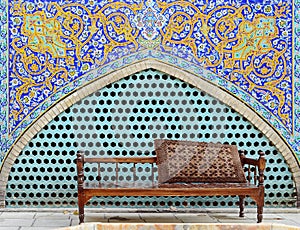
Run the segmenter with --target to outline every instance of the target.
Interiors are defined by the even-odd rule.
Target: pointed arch
[[[5,206],[5,193],[9,175],[12,166],[22,150],[39,131],[58,115],[74,104],[87,96],[112,83],[135,73],[151,68],[155,69],[175,77],[192,85],[221,101],[222,102],[232,108],[246,118],[271,141],[273,142],[286,161],[293,175],[297,190],[297,207],[300,207],[300,177],[294,176],[300,174],[300,168],[298,164],[297,157],[290,147],[269,123],[268,123],[252,109],[243,102],[233,95],[216,85],[208,81],[201,77],[191,73],[185,69],[181,69],[177,67],[160,61],[155,59],[146,59],[118,69],[105,75],[99,76],[94,80],[89,82],[62,98],[55,104],[37,118],[23,133],[16,141],[7,154],[3,162],[0,174],[0,208]]]

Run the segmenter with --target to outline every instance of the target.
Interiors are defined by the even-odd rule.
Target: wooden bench
[[[260,158],[256,159],[246,158],[242,151],[239,153],[236,146],[201,142],[182,141],[172,140],[155,140],[156,157],[146,157],[90,158],[84,157],[84,152],[78,152],[77,157],[79,222],[84,223],[84,206],[93,196],[230,196],[234,195],[239,196],[240,217],[244,217],[244,197],[249,196],[257,203],[257,222],[260,223],[263,217],[264,195],[264,171],[266,162],[262,151],[258,152]],[[136,180],[139,173],[137,169],[139,164],[147,164],[151,166],[149,171],[151,180],[143,181]],[[85,167],[89,168],[88,164],[96,164],[97,171],[96,181],[85,181]],[[123,167],[130,167],[132,182],[120,180],[120,168],[122,164],[127,164]],[[106,164],[115,165],[113,181],[108,181],[103,174],[103,169]]]

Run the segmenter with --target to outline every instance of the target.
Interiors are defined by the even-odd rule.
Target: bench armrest
[[[89,184],[89,177],[87,173],[86,179],[84,175],[85,169],[85,164],[89,164],[96,165],[96,169],[95,173],[97,173],[96,179],[97,183],[101,184],[103,179],[101,173],[103,165],[109,164],[113,164],[115,176],[114,182],[117,186],[119,183],[119,177],[120,165],[125,164],[131,164],[131,169],[133,182],[137,178],[136,174],[137,170],[137,166],[141,164],[151,164],[150,173],[151,171],[152,184],[154,184],[154,165],[156,164],[157,158],[155,157],[84,157],[84,152],[80,150],[77,154],[77,172],[78,190],[79,194],[84,188],[84,186]]]
[[[259,186],[264,184],[264,171],[266,166],[266,162],[265,155],[263,151],[259,151],[258,154],[259,154],[259,158],[257,159],[253,159],[245,157],[244,151],[242,149],[240,152],[239,150],[241,162],[243,166],[248,165],[247,170],[248,174],[246,178],[250,183],[251,178],[250,174],[252,173],[250,172],[254,172],[254,180],[256,184],[256,178],[258,177],[258,184]],[[258,172],[258,176],[257,176],[256,172],[256,168]]]

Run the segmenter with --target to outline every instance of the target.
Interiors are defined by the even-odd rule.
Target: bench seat
[[[260,195],[256,185],[245,183],[184,183],[176,184],[178,183],[154,185],[150,183],[140,183],[137,187],[137,184],[131,183],[116,184],[114,183],[85,183],[84,188],[87,200],[94,196],[184,196],[185,194],[188,196],[205,196],[218,195],[222,196],[231,195],[242,195],[255,194]]]

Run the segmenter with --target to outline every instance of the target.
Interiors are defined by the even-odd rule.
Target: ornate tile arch
[[[297,36],[290,36],[298,33],[299,2],[273,0],[269,1],[243,0],[207,1],[203,0],[185,1],[134,0],[116,1],[71,0],[63,1],[18,0],[0,4],[1,34],[1,50],[0,59],[2,66],[0,70],[1,92],[1,145],[0,162],[4,157],[9,149],[26,128],[53,104],[88,82],[104,76],[108,72],[121,68],[137,61],[152,58],[184,69],[225,89],[251,107],[270,124],[285,140],[290,146],[299,162],[300,144],[299,73],[298,56],[299,44]]]

